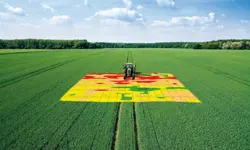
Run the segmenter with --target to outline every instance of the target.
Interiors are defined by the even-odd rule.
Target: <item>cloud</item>
[[[103,10],[96,12],[94,16],[97,17],[101,17],[109,19],[115,19],[123,21],[128,22],[143,21],[144,20],[143,15],[139,13],[135,10],[133,10],[126,8],[113,8],[111,9]]]
[[[88,4],[88,0],[84,0],[84,6],[87,6]]]
[[[48,10],[52,12],[54,12],[54,7],[53,9],[50,5],[46,4],[41,4],[41,6],[45,11]]]
[[[247,20],[240,20],[240,21],[242,24],[247,23],[249,23],[249,21]]]
[[[221,14],[222,17],[226,17],[226,15],[225,14]]]
[[[19,7],[13,7],[6,3],[4,3],[4,7],[12,14],[20,16],[26,16],[27,15],[23,9]]]
[[[174,0],[156,0],[156,1],[158,5],[158,6],[163,7],[174,7],[175,5],[175,4]]]
[[[139,5],[135,8],[138,10],[143,9],[143,6]]]
[[[123,0],[124,5],[125,3],[126,8],[130,8],[129,9],[132,7],[132,1],[130,0]]]
[[[92,20],[95,16],[92,16],[85,18],[86,21],[88,21]]]
[[[54,16],[48,21],[52,24],[59,24],[68,23],[71,19],[71,17],[67,15],[60,15],[58,16]]]
[[[162,26],[166,27],[173,26],[198,26],[212,24],[216,21],[215,18],[215,13],[212,12],[207,15],[209,16],[194,16],[178,17],[172,17],[170,21],[159,21],[157,20],[155,21],[150,25],[155,26]]]

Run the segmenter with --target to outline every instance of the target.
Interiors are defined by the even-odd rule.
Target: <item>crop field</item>
[[[56,50],[30,51],[0,50],[0,145],[1,149],[99,149],[103,150],[114,149],[142,149],[146,150],[159,149],[250,149],[250,51],[232,51],[165,49],[104,49],[100,50]],[[153,96],[149,97],[151,101],[147,102],[134,100],[133,93],[125,87],[115,87],[119,92],[121,88],[129,93],[124,100],[133,100],[122,103],[123,94],[119,95],[118,101],[108,102],[112,97],[103,101],[97,99],[90,101],[78,97],[70,101],[69,97],[62,99],[81,79],[89,77],[92,73],[101,74],[107,74],[122,73],[122,66],[128,51],[132,52],[137,71],[149,73],[168,73],[168,77],[175,77],[179,80],[173,84],[179,84],[197,98],[194,102],[172,100],[159,102],[154,102]],[[105,80],[100,82],[111,83]],[[145,94],[151,94],[147,90]]]

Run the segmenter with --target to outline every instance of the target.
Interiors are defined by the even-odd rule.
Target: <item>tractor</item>
[[[123,67],[124,79],[124,80],[128,77],[132,77],[133,81],[135,79],[136,69],[136,65],[135,65],[132,63],[125,63]]]

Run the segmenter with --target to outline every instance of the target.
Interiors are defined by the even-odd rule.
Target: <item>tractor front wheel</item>
[[[132,76],[132,80],[136,79],[135,78],[135,73],[133,71]]]
[[[125,72],[124,75],[124,81],[127,77],[127,74]]]

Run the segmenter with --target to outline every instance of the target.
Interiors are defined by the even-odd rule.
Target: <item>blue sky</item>
[[[98,41],[121,42],[151,42],[186,41],[205,41],[221,39],[250,39],[250,0],[101,0],[33,0],[8,0],[0,1],[0,39],[7,39],[33,38],[50,39],[86,39],[93,42]]]

